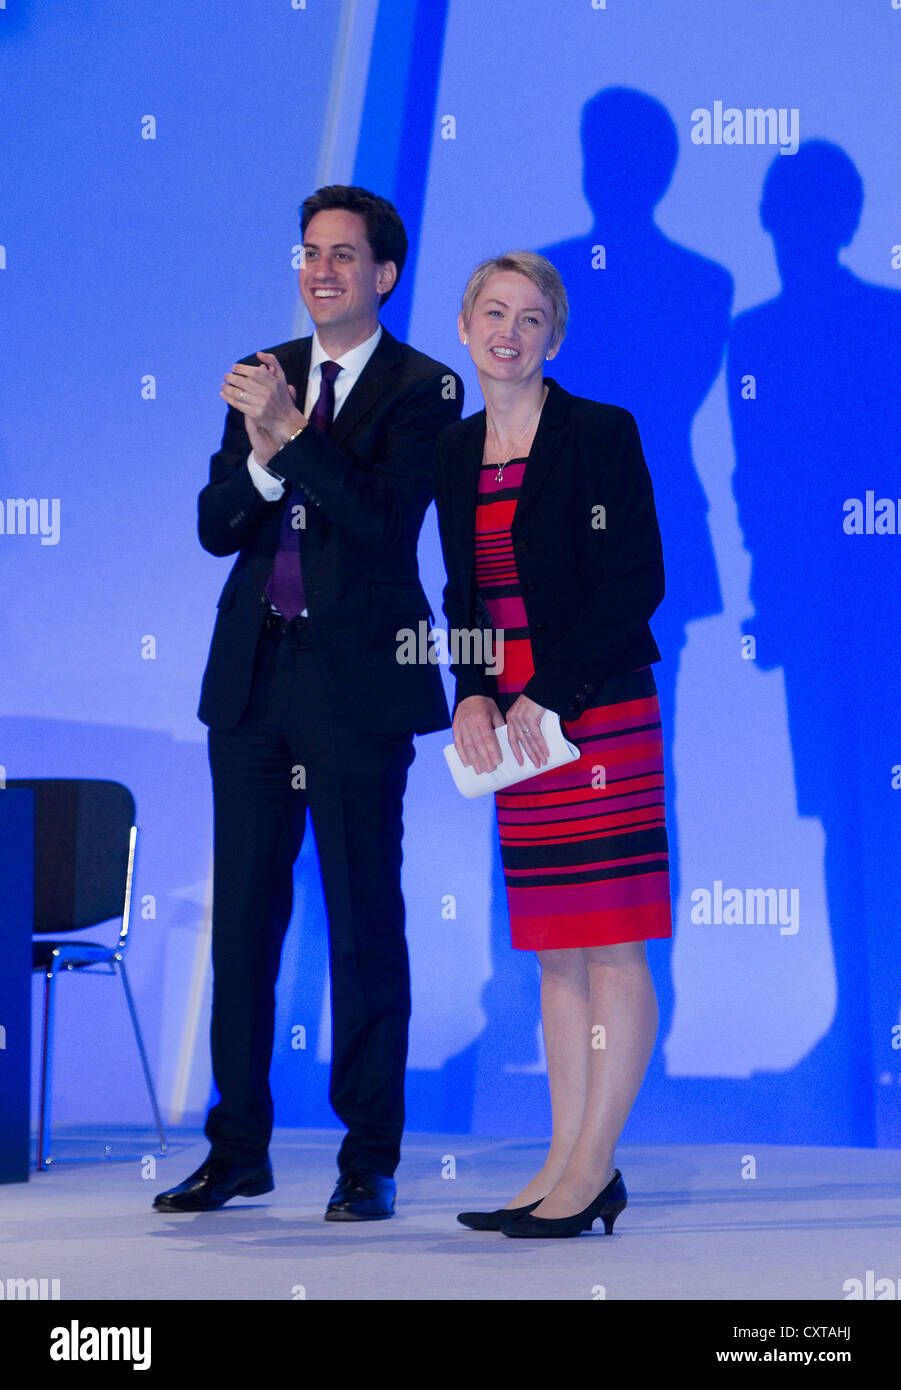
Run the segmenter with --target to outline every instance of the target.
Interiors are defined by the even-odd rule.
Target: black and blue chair
[[[51,1153],[51,1085],[56,981],[62,972],[117,974],[121,977],[163,1155],[168,1148],[123,956],[128,946],[137,835],[134,798],[125,786],[115,781],[79,779],[10,779],[5,786],[31,788],[34,793],[34,915],[33,970],[45,976],[41,1069],[41,1090],[36,1165],[40,1172],[55,1163],[92,1161],[90,1157],[54,1158]],[[66,935],[119,919],[118,939],[110,946]],[[134,1156],[113,1153],[108,1145],[103,1159]]]

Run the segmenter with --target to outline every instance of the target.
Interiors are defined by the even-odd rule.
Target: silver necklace
[[[519,445],[526,434],[539,417],[547,395],[547,387],[545,387],[541,402],[535,415],[530,419],[505,460],[499,461],[498,471],[495,475],[495,481],[499,483],[503,481],[503,471],[507,463],[511,461]],[[488,418],[486,407],[486,418],[490,432],[497,435],[497,431]]]

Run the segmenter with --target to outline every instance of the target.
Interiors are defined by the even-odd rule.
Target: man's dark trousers
[[[274,1033],[275,989],[283,939],[291,917],[294,866],[303,838],[308,807],[314,828],[328,918],[333,1044],[329,1100],[348,1131],[338,1155],[338,1167],[393,1175],[399,1161],[404,1117],[404,1082],[410,1002],[409,968],[400,883],[403,797],[413,753],[413,735],[349,732],[334,715],[334,699],[307,618],[291,624],[267,622],[258,641],[250,701],[240,722],[228,732],[209,730],[209,752],[214,793],[213,1004],[211,1035],[213,1075],[221,1099],[210,1111],[204,1130],[215,1154],[231,1164],[253,1165],[264,1159],[271,1137],[273,1110],[269,1079]]]

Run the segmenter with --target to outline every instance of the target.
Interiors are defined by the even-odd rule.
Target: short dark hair
[[[367,241],[374,260],[378,265],[393,260],[397,269],[397,277],[393,288],[382,295],[380,300],[382,304],[388,299],[399,281],[407,255],[408,241],[404,225],[394,205],[386,199],[358,186],[333,185],[321,188],[306,198],[300,208],[301,231],[304,238],[311,219],[321,211],[336,209],[345,210],[360,215],[365,223]]]

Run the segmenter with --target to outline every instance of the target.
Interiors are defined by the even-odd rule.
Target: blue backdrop
[[[134,790],[141,824],[132,978],[162,1103],[170,1120],[200,1121],[208,1104],[210,794],[203,729],[194,716],[217,596],[228,564],[204,554],[195,537],[195,501],[222,428],[218,381],[235,358],[307,330],[296,293],[297,204],[322,182],[362,182],[395,200],[409,228],[412,256],[383,321],[465,376],[467,415],[483,403],[454,326],[465,279],[479,259],[520,246],[544,251],[560,269],[571,297],[571,328],[552,373],[568,390],[628,407],[637,419],[657,494],[669,588],[657,617],[676,907],[675,939],[648,946],[662,1011],[658,1048],[625,1136],[631,1139],[901,1145],[901,742],[898,715],[901,343],[901,156],[896,140],[901,1],[742,0],[493,0],[290,0],[51,4],[0,5],[2,131],[0,413],[1,774],[118,777]],[[404,876],[414,988],[408,1093],[409,1127],[511,1135],[544,1134],[549,1123],[534,956],[511,951],[491,804],[462,802],[448,781],[439,734],[419,740],[407,798]],[[331,1125],[325,924],[312,839],[297,864],[297,909],[283,959],[273,1078],[277,1124]],[[144,1122],[147,1107],[124,1004],[107,983],[63,981],[56,1120]],[[420,544],[424,581],[438,612],[443,579],[433,512]]]

